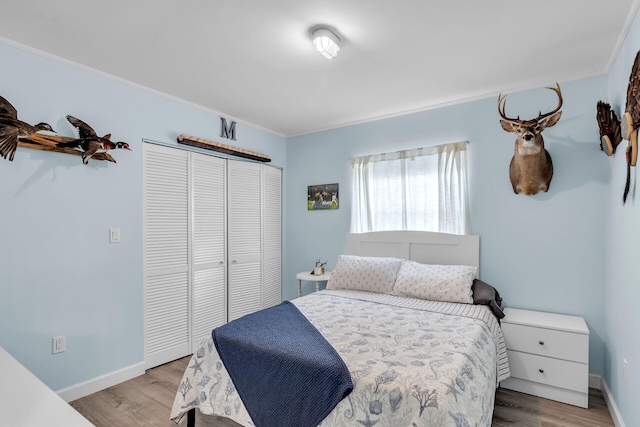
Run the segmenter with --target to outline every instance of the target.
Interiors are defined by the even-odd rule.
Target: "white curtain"
[[[467,142],[454,143],[390,153],[350,158],[352,173],[352,207],[351,232],[357,233],[390,230],[416,230],[433,231],[457,234],[470,234],[470,225],[468,207],[467,161]]]

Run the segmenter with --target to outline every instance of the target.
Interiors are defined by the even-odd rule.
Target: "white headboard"
[[[479,235],[458,235],[432,232],[412,231],[388,231],[364,233],[348,233],[346,253],[350,255],[387,257],[400,258],[428,264],[445,264],[472,265],[479,266]]]

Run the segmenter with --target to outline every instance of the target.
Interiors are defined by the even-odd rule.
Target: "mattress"
[[[400,426],[491,426],[496,386],[510,375],[504,341],[498,321],[487,306],[429,301],[368,292],[323,290],[292,301],[341,356],[350,372],[354,386],[353,392],[338,404],[321,423],[320,427],[357,426],[395,427]],[[201,413],[227,417],[246,427],[254,426],[215,348],[211,335],[203,338],[191,359],[178,389],[170,417],[179,424],[190,409],[197,408]]]

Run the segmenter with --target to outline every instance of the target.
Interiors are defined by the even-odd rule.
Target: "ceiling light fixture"
[[[325,28],[321,28],[313,31],[313,42],[316,50],[329,60],[336,57],[338,52],[340,49],[340,41],[339,37],[329,30]]]

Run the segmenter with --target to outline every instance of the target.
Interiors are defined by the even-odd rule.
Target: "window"
[[[351,231],[355,233],[391,230],[418,230],[443,232],[457,234],[470,234],[470,224],[468,211],[466,142],[454,143],[390,153],[351,158],[352,180],[352,208]]]

